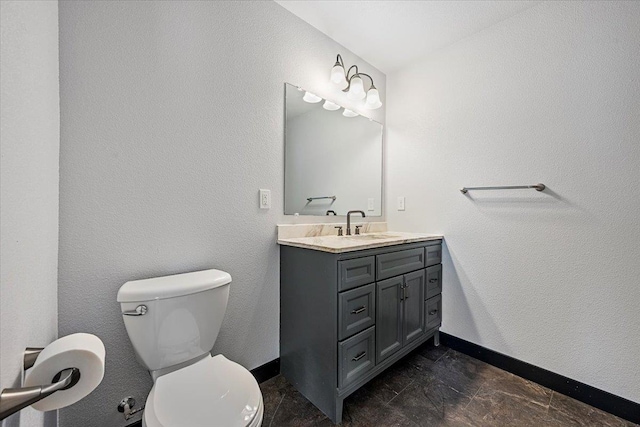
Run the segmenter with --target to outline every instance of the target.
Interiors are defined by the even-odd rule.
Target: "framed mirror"
[[[285,203],[284,212],[288,215],[345,215],[350,210],[362,210],[369,216],[382,216],[382,177],[383,125],[371,119],[354,113],[330,102],[325,105],[325,100],[292,85],[285,83]]]

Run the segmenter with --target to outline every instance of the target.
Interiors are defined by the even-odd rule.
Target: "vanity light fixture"
[[[323,105],[323,108],[326,110],[332,111],[339,110],[341,107],[339,105],[332,102],[328,100],[326,100]]]
[[[381,107],[382,105],[378,91],[374,84],[373,78],[368,74],[359,72],[357,65],[353,65],[345,71],[343,59],[339,53],[336,58],[336,62],[331,71],[330,81],[339,87],[342,91],[347,93],[348,100],[360,100],[366,98],[364,107],[368,109],[376,109]],[[364,83],[361,77],[367,77],[371,83],[369,89],[365,92]],[[353,74],[350,73],[353,69]]]
[[[351,117],[355,117],[359,115],[359,114],[351,110],[345,108],[342,114],[343,116],[351,118]]]
[[[304,97],[303,95],[303,99],[305,102],[312,103],[317,103],[323,100],[322,99],[322,98],[310,92],[306,91]]]

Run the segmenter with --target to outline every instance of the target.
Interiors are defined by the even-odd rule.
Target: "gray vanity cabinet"
[[[343,400],[348,396],[432,336],[437,343],[442,310],[440,293],[442,288],[441,239],[342,253],[333,253],[281,245],[280,268],[281,279],[280,296],[280,352],[281,372],[294,387],[336,423],[341,423]]]

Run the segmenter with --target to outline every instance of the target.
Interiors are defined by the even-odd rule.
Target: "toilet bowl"
[[[143,421],[143,426],[152,427],[185,426],[197,427],[226,426],[251,427],[261,425],[263,414],[263,403],[260,390],[255,379],[245,368],[221,355],[208,356],[192,365],[157,378],[147,399]]]
[[[150,371],[154,384],[147,398],[143,415],[143,427],[261,427],[264,410],[262,396],[256,380],[247,369],[221,355],[212,356],[210,352],[221,326],[228,299],[231,275],[219,270],[206,270],[197,272],[127,282],[119,290],[117,300],[121,305],[124,322],[138,361]]]

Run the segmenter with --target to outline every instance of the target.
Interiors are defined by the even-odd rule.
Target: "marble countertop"
[[[383,231],[385,232],[379,232],[367,233],[359,235],[344,236],[328,235],[301,237],[279,238],[277,244],[304,248],[333,253],[340,253],[390,246],[408,243],[442,239],[444,236],[420,233]]]

